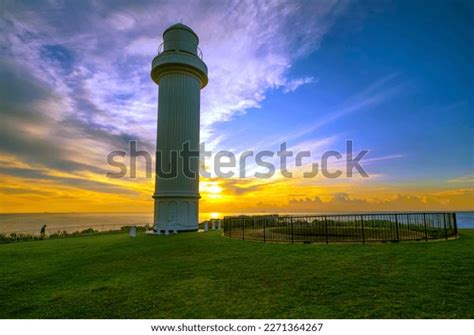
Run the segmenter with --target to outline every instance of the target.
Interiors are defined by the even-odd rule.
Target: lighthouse
[[[152,61],[151,77],[155,83],[159,85],[158,100],[158,114],[156,158],[155,191],[153,195],[154,201],[154,231],[159,233],[165,231],[194,231],[198,229],[199,198],[199,157],[182,153],[187,150],[192,153],[199,153],[200,113],[200,90],[208,84],[207,67],[202,59],[202,55],[198,47],[199,39],[195,32],[188,26],[178,23],[167,28],[163,34],[163,43],[160,47],[158,54]]]

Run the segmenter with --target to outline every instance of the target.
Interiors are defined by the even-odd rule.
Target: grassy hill
[[[0,245],[0,318],[474,318],[474,230],[461,230],[461,239],[448,241],[389,244],[311,244],[271,244],[234,240],[223,237],[217,232],[180,234],[176,236],[162,237],[139,235],[135,240],[124,234],[114,234],[18,243]]]

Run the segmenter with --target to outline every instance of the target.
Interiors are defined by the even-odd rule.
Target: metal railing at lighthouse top
[[[164,50],[164,42],[162,42],[158,47],[157,51],[157,55],[159,55],[165,52]],[[180,52],[190,54],[190,52],[185,50],[175,49],[168,49],[166,52],[172,51],[176,52]],[[203,59],[203,54],[201,49],[197,46],[197,55],[202,61]]]

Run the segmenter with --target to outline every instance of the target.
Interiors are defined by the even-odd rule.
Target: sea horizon
[[[40,230],[43,225],[47,225],[49,231],[66,231],[71,232],[83,229],[92,228],[98,230],[107,230],[110,228],[117,228],[129,225],[151,226],[153,221],[153,212],[44,212],[40,213],[0,213],[0,233],[11,233],[15,232],[34,233]],[[387,213],[418,213],[441,212],[443,211],[404,211],[382,212],[314,212],[267,212],[262,211],[258,212],[203,212],[199,213],[199,222],[207,221],[212,218],[223,218],[224,216],[241,215],[262,215],[267,214],[290,215],[325,215],[348,214]],[[474,228],[474,211],[454,211],[456,214],[458,228]]]

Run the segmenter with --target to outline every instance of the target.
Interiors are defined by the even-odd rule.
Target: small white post
[[[137,229],[138,228],[134,225],[130,226],[129,234],[132,238],[136,237]]]
[[[204,227],[204,231],[207,232],[208,230],[208,222],[205,222]]]
[[[167,227],[165,230],[165,236],[168,236],[169,235],[169,231]]]
[[[173,232],[175,235],[178,233],[176,227]]]
[[[218,230],[221,230],[221,220],[219,220],[218,223]]]
[[[212,230],[215,230],[216,228],[215,224],[215,220],[213,220],[211,221],[212,225]]]

